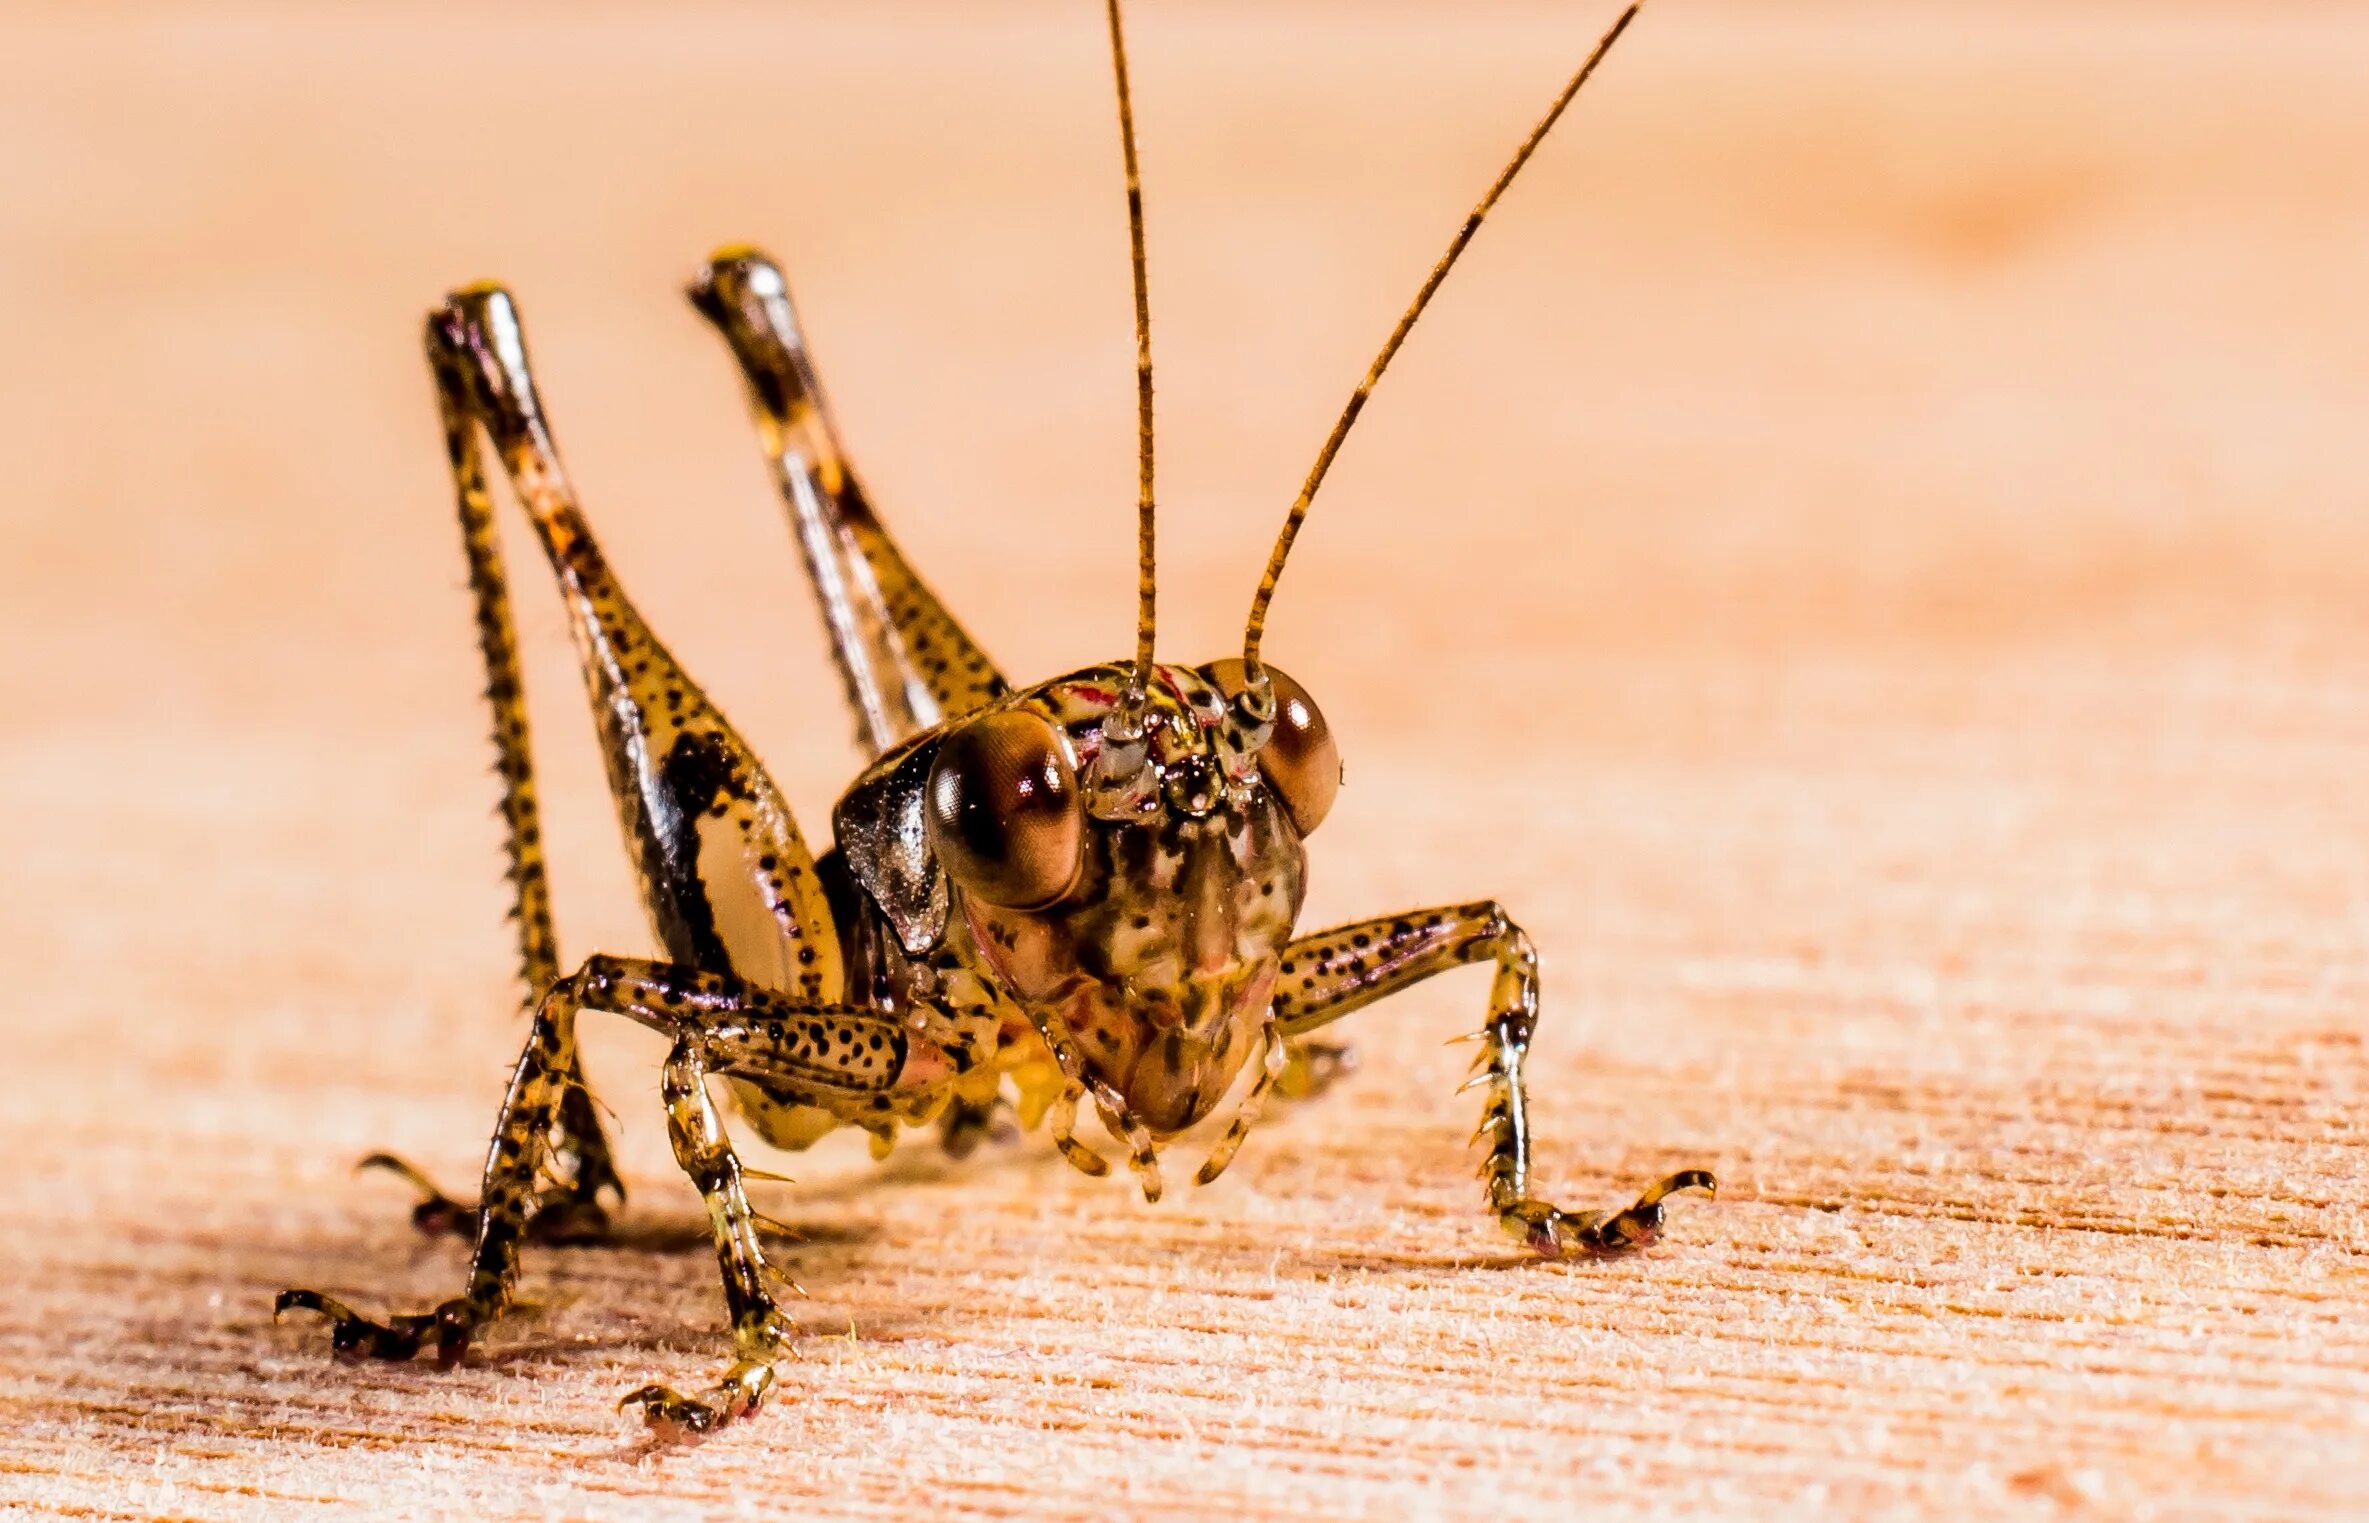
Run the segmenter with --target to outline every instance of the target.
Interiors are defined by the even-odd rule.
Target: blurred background
[[[1502,1274],[1471,1183],[1452,1053],[1485,981],[1443,980],[1372,1015],[1356,1080],[1262,1130],[1223,1185],[1152,1211],[1025,1148],[953,1171],[823,1148],[769,1207],[813,1234],[793,1260],[832,1343],[764,1427],[653,1471],[603,1414],[627,1384],[692,1377],[715,1354],[713,1267],[695,1243],[540,1261],[541,1320],[485,1369],[329,1372],[316,1334],[265,1326],[269,1294],[296,1279],[382,1306],[449,1294],[459,1251],[414,1245],[392,1186],[346,1179],[360,1151],[394,1145],[459,1184],[473,1174],[516,1037],[475,654],[418,318],[451,285],[497,277],[517,292],[554,426],[598,532],[650,620],[762,751],[813,835],[861,759],[728,359],[679,294],[711,246],[756,241],[784,264],[856,463],[911,557],[1016,678],[1122,654],[1130,631],[1134,454],[1126,233],[1100,9],[1072,4],[14,7],[0,54],[0,630],[18,673],[3,734],[0,1257],[23,1292],[0,1308],[1,1503],[210,1512],[251,1501],[653,1514],[763,1497],[843,1507],[1450,1513],[1594,1494],[1723,1510],[2342,1511],[2369,1487],[2359,1113],[2369,869],[2356,799],[2369,740],[2369,302],[2369,15],[2350,5],[1659,2],[1640,21],[1480,237],[1366,412],[1297,551],[1268,642],[1341,732],[1350,784],[1315,847],[1310,924],[1497,893],[1546,950],[1550,1012],[1533,1079],[1548,1187],[1593,1203],[1677,1164],[1716,1163],[1730,1189],[1633,1265]],[[1130,18],[1159,368],[1163,654],[1196,661],[1231,651],[1261,558],[1325,428],[1459,218],[1605,23],[1606,4],[1138,4]],[[516,555],[564,952],[648,949],[554,599]],[[604,1030],[592,1061],[652,1220],[696,1224],[653,1103],[654,1043]]]

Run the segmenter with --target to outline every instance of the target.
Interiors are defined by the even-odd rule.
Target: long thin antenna
[[[1124,162],[1130,236],[1135,321],[1139,451],[1138,560],[1138,601],[1135,658],[1122,711],[1132,716],[1139,710],[1152,674],[1156,624],[1154,406],[1144,219],[1128,69],[1119,0],[1106,0]]]
[[[1252,605],[1245,633],[1244,660],[1254,681],[1264,674],[1258,658],[1267,612],[1283,568],[1313,500],[1345,438],[1377,382],[1484,219],[1641,8],[1643,0],[1636,0],[1621,14],[1541,118],[1472,211],[1397,324],[1345,406],[1291,508],[1266,567]]]

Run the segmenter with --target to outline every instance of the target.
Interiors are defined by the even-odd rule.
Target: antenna
[[[1138,598],[1135,658],[1120,712],[1131,723],[1138,719],[1152,673],[1156,623],[1154,414],[1150,327],[1143,209],[1129,79],[1119,0],[1106,0],[1125,173],[1131,252],[1136,349],[1139,474],[1138,535]]]
[[[1259,652],[1267,612],[1281,573],[1312,502],[1346,436],[1385,369],[1491,209],[1640,10],[1644,0],[1636,0],[1624,10],[1550,106],[1464,222],[1345,405],[1288,514],[1257,589],[1246,626],[1243,658],[1253,684],[1265,685]]]

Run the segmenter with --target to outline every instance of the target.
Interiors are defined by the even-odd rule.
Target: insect
[[[643,621],[587,529],[539,402],[512,298],[495,285],[458,290],[426,322],[486,669],[531,1030],[504,1098],[475,1207],[460,1206],[395,1159],[426,1195],[414,1217],[474,1241],[466,1288],[429,1312],[375,1321],[314,1290],[285,1290],[274,1308],[325,1315],[339,1357],[408,1359],[429,1345],[449,1365],[507,1308],[527,1244],[599,1237],[624,1194],[577,1051],[579,1012],[619,1014],[669,1038],[660,1089],[675,1157],[707,1203],[731,1323],[732,1363],[695,1396],[650,1384],[623,1397],[660,1431],[701,1434],[758,1410],[794,1331],[776,1301],[743,1166],[708,1081],[721,1080],[751,1131],[790,1151],[852,1125],[884,1152],[902,1130],[935,1125],[950,1151],[974,1143],[1004,1103],[1092,1176],[1110,1165],[1075,1129],[1088,1104],[1154,1201],[1163,1145],[1243,1092],[1197,1175],[1206,1185],[1229,1164],[1272,1091],[1319,1088],[1337,1059],[1315,1034],[1362,1007],[1442,971],[1484,961],[1496,969],[1475,1063],[1487,1209],[1542,1255],[1613,1253],[1653,1241],[1670,1194],[1717,1188],[1703,1169],[1671,1174],[1618,1212],[1566,1212],[1532,1192],[1523,1064],[1538,1016],[1537,960],[1528,936],[1494,901],[1410,911],[1296,937],[1308,836],[1322,824],[1342,775],[1335,739],[1307,691],[1261,657],[1263,623],[1296,534],[1364,400],[1483,219],[1637,13],[1632,4],[1591,52],[1465,222],[1349,400],[1292,506],[1254,596],[1240,657],[1188,668],[1155,659],[1153,389],[1142,203],[1119,0],[1106,0],[1127,189],[1137,347],[1139,577],[1134,657],[1014,689],[910,568],[846,464],[780,270],[754,250],[717,253],[689,293],[739,362],[871,761],[834,807],[832,849],[812,851],[759,760]],[[512,617],[489,484],[488,443],[531,523],[564,597],[625,837],[664,958],[592,956],[564,977],[554,935]]]

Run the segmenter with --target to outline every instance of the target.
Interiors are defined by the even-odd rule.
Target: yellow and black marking
[[[1294,940],[1284,955],[1273,1001],[1277,1030],[1286,1039],[1300,1039],[1383,997],[1453,968],[1491,960],[1497,965],[1470,1086],[1485,1090],[1483,1117],[1474,1139],[1488,1144],[1480,1168],[1490,1207],[1509,1233],[1546,1255],[1612,1252],[1649,1243],[1660,1233],[1663,1198],[1682,1189],[1715,1192],[1715,1181],[1705,1170],[1686,1170],[1656,1183],[1631,1207],[1615,1213],[1568,1212],[1529,1193],[1531,1139],[1523,1068],[1538,1015],[1538,959],[1529,938],[1495,901],[1484,901],[1363,921]]]
[[[645,905],[671,964],[642,966],[595,957],[572,979],[545,978],[532,1029],[505,1103],[474,1212],[475,1245],[468,1291],[428,1316],[369,1325],[307,1291],[283,1300],[332,1314],[339,1348],[402,1358],[432,1332],[447,1359],[508,1304],[520,1246],[553,1203],[540,1183],[547,1173],[573,1174],[554,1146],[586,1136],[568,1118],[590,1102],[576,1059],[575,1014],[588,1006],[679,1029],[677,1060],[750,1081],[738,1090],[752,1117],[818,1108],[853,1119],[883,1107],[906,1051],[902,1027],[840,1003],[844,982],[838,939],[817,864],[760,763],[650,631],[611,574],[572,497],[539,407],[514,306],[498,287],[460,291],[429,320],[430,351],[443,402],[496,711],[515,881],[522,889],[524,959],[531,978],[554,964],[508,603],[477,440],[481,430],[502,460],[558,579],[580,654],[623,830],[635,851]],[[744,1202],[717,1217],[718,1249],[736,1282],[762,1287],[765,1270],[752,1226],[737,1221]],[[698,1425],[687,1407],[661,1402],[667,1421]],[[755,1378],[744,1372],[726,1382],[739,1390]]]
[[[442,346],[432,335],[430,348],[471,589],[502,792],[501,808],[525,1002],[530,1010],[559,975],[559,962],[513,614],[477,426],[464,392],[442,364]],[[541,1194],[532,1214],[537,1234],[549,1241],[598,1237],[607,1227],[603,1195],[625,1198],[580,1060],[572,1026],[559,1032],[563,1088],[552,1149],[557,1182]],[[410,1175],[426,1195],[414,1218],[423,1225],[474,1233],[475,1209],[460,1207],[402,1162],[382,1155],[368,1160]]]
[[[1118,1],[1107,0],[1126,177],[1137,339],[1139,600],[1134,656],[1014,691],[898,552],[846,464],[779,268],[751,249],[717,254],[690,293],[739,361],[872,763],[837,803],[832,851],[813,853],[760,761],[649,628],[612,573],[579,509],[537,399],[515,307],[497,286],[460,290],[429,318],[428,333],[487,677],[530,1028],[495,1125],[475,1207],[452,1202],[405,1163],[373,1155],[422,1189],[421,1225],[467,1233],[474,1244],[463,1292],[424,1313],[374,1320],[315,1290],[283,1291],[275,1307],[324,1315],[340,1358],[408,1359],[430,1345],[449,1364],[511,1304],[526,1243],[600,1236],[619,1183],[580,1064],[575,1022],[586,1009],[627,1018],[668,1038],[660,1092],[676,1162],[704,1198],[729,1314],[732,1362],[694,1396],[649,1384],[624,1398],[656,1429],[704,1434],[759,1409],[794,1330],[776,1300],[743,1165],[707,1081],[724,1080],[740,1115],[771,1145],[794,1150],[851,1125],[884,1154],[902,1129],[935,1124],[948,1152],[968,1151],[1009,1106],[1022,1128],[1045,1122],[1064,1157],[1091,1175],[1110,1166],[1074,1129],[1087,1101],[1155,1201],[1161,1146],[1243,1094],[1197,1180],[1223,1173],[1273,1094],[1307,1095],[1346,1071],[1345,1052],[1310,1035],[1423,978],[1482,961],[1496,966],[1476,1064],[1488,1207],[1506,1230],[1543,1255],[1622,1252],[1656,1237],[1668,1194],[1715,1187],[1700,1169],[1669,1175],[1620,1212],[1566,1212],[1533,1193],[1525,1061],[1538,1017],[1538,960],[1528,938],[1494,901],[1389,916],[1293,939],[1306,884],[1305,841],[1324,821],[1341,773],[1332,733],[1304,688],[1258,661],[1264,618],[1295,533],[1365,398],[1483,219],[1636,11],[1625,12],[1476,207],[1350,399],[1290,513],[1255,597],[1241,658],[1188,667],[1156,663],[1152,387],[1141,187]],[[592,957],[564,976],[556,940],[511,609],[484,456],[490,442],[553,570],[578,652],[618,816],[663,958]]]
[[[751,248],[719,250],[689,290],[691,303],[725,338],[741,368],[763,444],[773,461],[864,744],[872,754],[884,752],[923,730],[991,703],[1009,690],[1003,676],[911,567],[878,519],[844,456],[783,275],[771,259]]]

